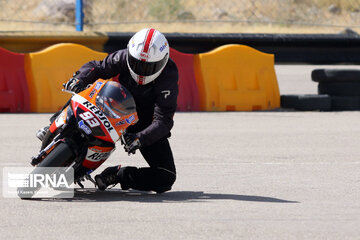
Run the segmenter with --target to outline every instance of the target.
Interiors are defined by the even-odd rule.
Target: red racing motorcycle
[[[33,172],[39,167],[62,167],[73,168],[74,172],[74,182],[83,188],[81,181],[86,179],[92,181],[95,185],[95,181],[91,178],[90,173],[99,167],[102,163],[106,161],[115,149],[115,144],[129,126],[135,124],[138,120],[136,109],[135,102],[130,92],[118,82],[102,80],[97,80],[87,89],[77,94],[74,93],[61,112],[51,124],[49,130],[43,140],[41,149],[37,156],[33,157],[31,163],[35,168]],[[32,189],[32,193],[23,195],[18,194],[22,198],[29,198],[33,196],[38,189]]]

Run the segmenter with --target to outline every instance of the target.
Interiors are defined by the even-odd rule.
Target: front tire
[[[71,148],[66,143],[62,142],[60,144],[56,146],[44,160],[37,165],[37,167],[63,167],[67,165],[74,157],[75,156]]]
[[[56,146],[44,160],[36,166],[36,168],[29,174],[52,174],[55,172],[50,172],[43,169],[38,168],[40,167],[42,168],[47,167],[64,167],[67,165],[74,159],[75,155],[71,149],[66,143],[62,142],[60,144]],[[19,187],[17,190],[18,196],[22,199],[27,199],[32,198],[41,187]]]

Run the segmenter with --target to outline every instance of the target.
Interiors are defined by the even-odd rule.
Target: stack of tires
[[[281,106],[284,108],[289,108],[297,110],[308,111],[318,110],[319,111],[345,111],[360,110],[360,70],[321,69],[316,69],[312,71],[311,77],[313,81],[318,83],[318,94],[302,95],[281,95]]]
[[[318,94],[328,94],[331,98],[331,110],[335,111],[350,110],[360,110],[360,70],[350,70],[328,69],[316,69],[312,71],[312,80],[318,83]]]

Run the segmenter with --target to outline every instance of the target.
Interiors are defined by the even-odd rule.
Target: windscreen
[[[105,115],[110,118],[120,118],[127,115],[136,112],[136,107],[135,102],[130,92],[124,87],[120,83],[112,81],[108,81],[98,94],[96,98],[96,104],[98,108],[102,110]]]

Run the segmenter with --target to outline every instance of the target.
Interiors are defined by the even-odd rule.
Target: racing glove
[[[70,78],[68,82],[63,85],[66,90],[71,91],[77,93],[78,93],[85,89],[86,86],[85,85],[83,81],[75,77],[76,76],[78,72],[77,72],[72,76],[74,77]]]
[[[135,151],[141,147],[141,145],[139,139],[135,133],[132,133],[124,132],[122,136],[121,137],[121,144],[124,145],[125,153],[126,151],[129,155],[131,154],[135,154]]]

